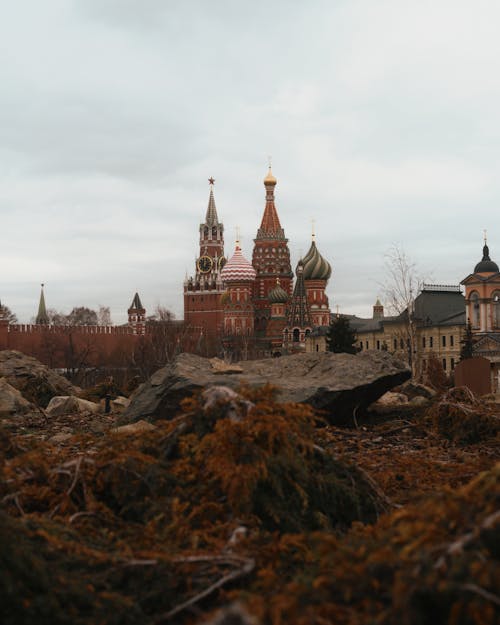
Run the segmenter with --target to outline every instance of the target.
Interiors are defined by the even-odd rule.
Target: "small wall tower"
[[[136,334],[141,335],[145,334],[145,319],[146,311],[142,304],[139,296],[136,291],[130,307],[127,312],[128,312],[128,322],[129,326],[133,329],[133,333]]]

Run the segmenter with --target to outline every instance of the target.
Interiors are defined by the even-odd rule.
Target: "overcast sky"
[[[0,298],[26,323],[36,313],[40,283],[45,281],[47,306],[67,312],[74,306],[110,306],[114,323],[122,323],[136,289],[149,313],[160,303],[182,318],[182,280],[194,271],[199,223],[204,219],[208,198],[208,177],[214,176],[217,211],[225,226],[226,255],[233,253],[236,226],[240,227],[243,251],[249,260],[264,206],[264,186],[268,154],[272,156],[277,208],[290,245],[293,266],[310,245],[311,220],[315,219],[318,248],[334,267],[327,291],[332,309],[367,316],[382,287],[385,252],[394,244],[401,246],[429,281],[458,284],[481,258],[483,228],[487,229],[492,259],[500,262],[500,36],[500,2],[496,0],[253,0],[182,0],[17,0],[2,6],[0,26]]]

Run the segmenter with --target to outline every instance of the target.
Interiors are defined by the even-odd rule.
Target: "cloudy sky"
[[[334,266],[328,292],[333,309],[369,316],[384,277],[384,254],[394,243],[400,246],[431,282],[458,283],[481,257],[483,229],[487,229],[492,258],[500,262],[500,49],[498,0],[259,0],[183,0],[18,0],[2,6],[0,25],[0,298],[26,323],[36,312],[40,283],[45,281],[47,305],[67,313],[74,306],[110,306],[114,323],[122,323],[136,289],[149,312],[159,303],[182,317],[182,284],[186,272],[193,273],[199,226],[208,204],[208,177],[214,176],[217,209],[226,229],[226,253],[233,251],[236,226],[240,228],[244,254],[250,259],[253,240],[262,215],[268,154],[272,156],[278,212],[290,242],[293,264],[310,246],[311,219],[315,219],[318,247]]]

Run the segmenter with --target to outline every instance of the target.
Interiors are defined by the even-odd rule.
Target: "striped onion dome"
[[[280,284],[279,279],[277,279],[276,286],[269,292],[268,296],[269,302],[276,304],[283,304],[287,302],[289,298],[286,292]]]
[[[238,244],[237,244],[233,255],[224,266],[221,272],[221,277],[224,282],[228,283],[232,282],[251,281],[255,280],[256,276],[256,271],[248,260],[244,257]]]
[[[304,267],[303,274],[304,280],[327,280],[331,277],[332,269],[330,263],[325,259],[322,256],[317,249],[315,241],[313,239],[309,250],[303,260]]]

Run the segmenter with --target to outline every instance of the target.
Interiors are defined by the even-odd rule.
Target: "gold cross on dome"
[[[487,244],[487,230],[485,229],[483,230],[484,236],[484,244]]]

